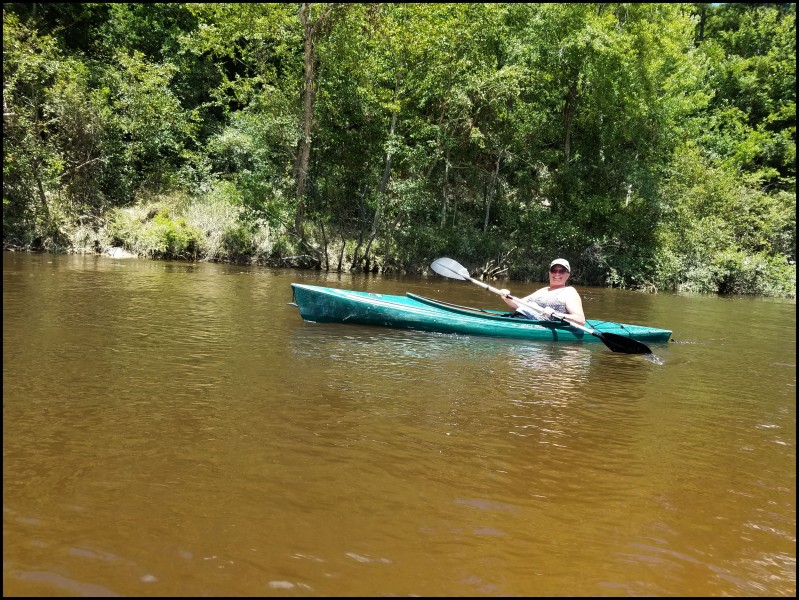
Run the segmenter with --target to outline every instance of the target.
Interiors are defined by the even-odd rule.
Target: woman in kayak
[[[542,320],[550,320],[554,312],[569,314],[569,320],[582,325],[586,323],[580,296],[576,289],[566,285],[570,275],[570,265],[568,261],[559,257],[550,263],[549,270],[549,286],[538,290],[518,302],[508,297],[510,291],[506,289],[501,290],[501,296],[508,306],[516,310],[511,316]],[[544,309],[539,313],[523,305],[523,303],[535,303]]]

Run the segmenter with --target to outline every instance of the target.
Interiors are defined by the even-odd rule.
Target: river
[[[240,266],[3,252],[3,596],[796,596],[796,301],[663,293],[654,295],[578,286],[587,316],[672,329],[672,342],[650,344],[654,356],[613,353],[598,340],[560,344],[447,335],[303,321],[290,303],[292,281],[399,295],[408,291],[464,305],[504,308],[499,298],[467,282],[428,276],[337,274]],[[500,282],[520,297],[543,285]]]

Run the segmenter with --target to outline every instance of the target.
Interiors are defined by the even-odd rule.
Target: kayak
[[[561,321],[541,321],[510,317],[507,312],[456,305],[410,293],[401,296],[292,283],[293,303],[303,320],[320,323],[344,323],[379,326],[439,333],[501,337],[531,340],[572,342],[597,339],[596,335]],[[590,326],[596,333],[616,335],[643,341],[667,342],[673,332],[665,329],[606,321],[590,320]]]

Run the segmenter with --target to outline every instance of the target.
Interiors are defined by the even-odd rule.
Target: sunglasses
[[[551,273],[558,274],[565,274],[569,272],[569,271],[563,268],[552,268],[548,271]]]

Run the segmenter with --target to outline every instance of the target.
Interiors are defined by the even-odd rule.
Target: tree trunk
[[[340,229],[338,229],[339,236],[341,239],[341,247],[338,258],[337,272],[341,273],[343,269],[343,265],[344,257],[346,249],[346,243],[347,241],[345,233]]]
[[[572,126],[574,116],[576,112],[577,96],[577,82],[575,81],[570,87],[567,96],[564,108],[564,149],[565,163],[568,163],[570,159],[570,153]]]
[[[294,225],[296,234],[302,239],[304,239],[305,192],[312,140],[313,110],[315,90],[315,63],[314,36],[319,27],[336,4],[332,3],[327,5],[320,16],[314,21],[311,14],[313,3],[302,3],[299,12],[300,21],[303,27],[304,41],[304,77],[302,135],[300,140],[296,166],[297,186],[296,198],[297,202]]]
[[[324,261],[324,267],[323,267],[326,272],[329,272],[330,268],[329,266],[328,243],[324,221],[320,220],[320,229],[322,236],[323,251]]]
[[[385,167],[378,191],[378,199],[369,240],[364,251],[364,259],[368,259],[368,257],[372,243],[377,234],[385,196],[385,192],[390,174],[393,156],[390,146],[387,154]],[[393,138],[395,131],[397,119],[397,113],[395,110],[392,114],[390,129],[389,139]]]
[[[45,221],[49,230],[51,221],[50,212],[45,193],[38,166],[38,161],[33,161],[33,169],[34,177],[37,187],[40,202],[42,207]]]
[[[357,244],[354,250],[351,265],[351,270],[354,270],[357,266],[360,260],[359,256],[361,247],[362,247],[364,235],[364,226],[366,221],[365,214],[365,198],[369,192],[369,187],[367,184],[360,196],[359,203],[359,208],[358,231],[359,232]]]
[[[449,192],[449,155],[447,151],[445,158],[445,168],[443,188],[443,203],[441,215],[440,229],[443,229],[445,225],[447,212],[448,208]]]
[[[486,232],[488,227],[491,203],[496,191],[496,187],[501,160],[501,155],[497,157],[496,163],[496,167],[493,174],[492,181],[489,187],[489,192],[487,195],[486,210],[485,214],[484,227],[483,231]]]
[[[704,41],[705,34],[706,16],[706,5],[702,3],[700,10],[700,22],[699,33],[697,42],[697,46]]]
[[[304,34],[304,78],[302,136],[299,143],[299,149],[296,168],[297,178],[297,205],[294,224],[296,233],[300,238],[304,238],[303,225],[305,209],[305,191],[310,153],[314,86],[314,46],[313,41],[314,25],[310,18],[311,3],[302,3],[299,14]]]
[[[40,165],[44,162],[38,158],[46,155],[46,149],[39,149],[41,142],[45,137],[44,129],[38,116],[40,113],[40,104],[37,97],[34,101],[34,112],[33,110],[34,119],[33,124],[34,134],[33,138],[37,147],[34,152],[34,158],[32,162],[32,169],[40,201],[48,230],[51,224],[51,217],[41,176]]]

